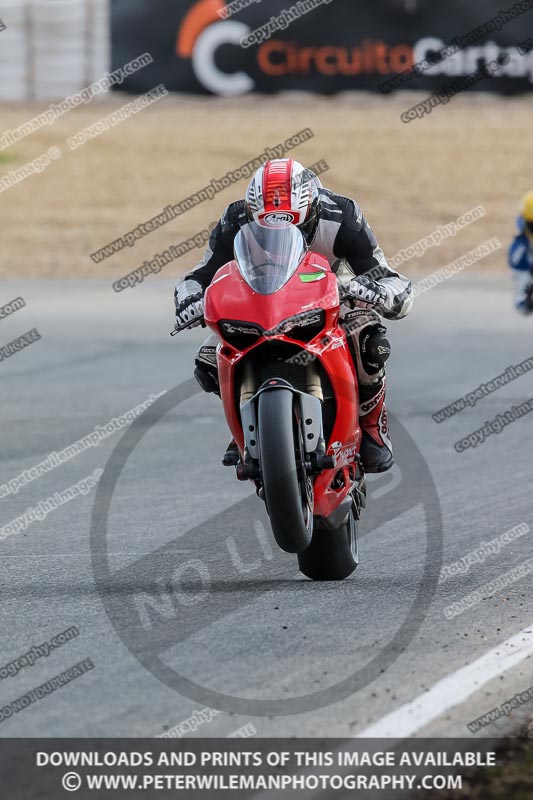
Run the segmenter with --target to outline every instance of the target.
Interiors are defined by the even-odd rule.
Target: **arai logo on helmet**
[[[286,224],[294,224],[296,217],[295,213],[290,212],[270,212],[260,217],[261,224],[274,227]]]

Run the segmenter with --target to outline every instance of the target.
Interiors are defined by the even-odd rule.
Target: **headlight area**
[[[325,323],[325,313],[323,309],[313,309],[287,318],[273,328],[266,330],[256,323],[238,320],[221,320],[218,324],[222,338],[233,347],[238,350],[246,349],[255,343],[262,337],[269,338],[283,335],[302,342],[309,342],[323,330]]]
[[[286,335],[295,340],[306,342],[310,341],[323,330],[325,323],[325,313],[323,309],[313,309],[290,317],[280,323],[272,329],[264,332],[264,336]]]
[[[258,341],[264,335],[264,331],[259,325],[245,321],[233,320],[221,320],[218,324],[222,338],[231,346],[237,350],[241,351],[246,349]]]

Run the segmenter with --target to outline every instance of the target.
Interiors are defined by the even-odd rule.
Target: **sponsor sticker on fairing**
[[[326,271],[318,271],[316,272],[300,273],[299,276],[300,280],[305,283],[317,281],[322,279],[326,277]]]
[[[332,452],[335,462],[335,467],[341,467],[349,465],[355,461],[359,450],[358,441],[343,445],[340,441],[338,441],[331,444],[329,449],[334,451]]]

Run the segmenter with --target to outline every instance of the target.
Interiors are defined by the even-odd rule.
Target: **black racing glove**
[[[176,284],[175,293],[176,315],[176,329],[192,322],[191,327],[195,327],[201,323],[204,309],[203,292],[202,286],[196,281],[189,279],[184,279]]]
[[[345,302],[353,302],[355,305],[364,304],[370,305],[378,310],[385,305],[387,299],[387,295],[383,287],[377,282],[363,275],[352,278],[349,285],[342,294],[341,299]]]

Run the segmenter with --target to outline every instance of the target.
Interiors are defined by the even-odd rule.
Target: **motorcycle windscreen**
[[[241,275],[250,287],[259,294],[268,295],[274,293],[283,287],[295,272],[306,253],[305,239],[296,226],[289,224],[269,228],[260,226],[253,221],[243,227],[236,236],[234,244],[234,253]]]

